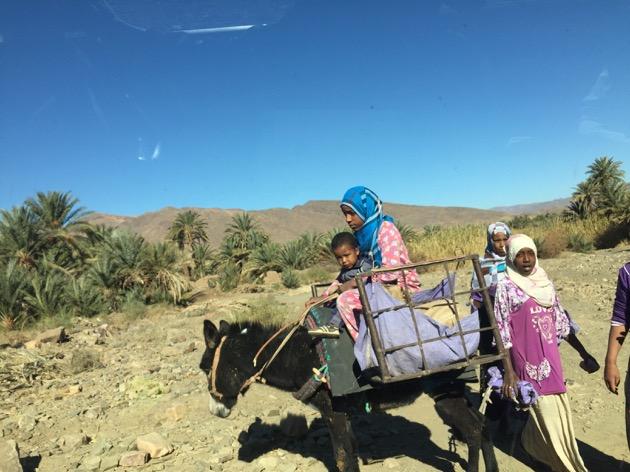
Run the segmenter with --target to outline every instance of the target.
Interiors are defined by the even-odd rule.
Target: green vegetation
[[[150,304],[166,303],[184,305],[191,303],[195,297],[191,282],[208,276],[207,286],[229,291],[243,284],[261,283],[269,271],[281,272],[280,280],[285,287],[294,288],[304,284],[330,279],[337,266],[329,248],[332,237],[346,228],[335,229],[325,234],[305,233],[296,239],[282,244],[272,242],[249,213],[241,213],[234,216],[218,249],[209,246],[206,231],[207,224],[198,213],[188,210],[179,213],[171,224],[166,241],[151,243],[139,235],[85,222],[88,213],[70,193],[41,192],[20,206],[0,211],[0,327],[15,329],[37,320],[42,322],[68,319],[73,316],[89,316],[123,310],[132,318],[143,316]],[[555,257],[563,251],[588,252],[598,248],[612,247],[629,238],[630,218],[630,191],[619,162],[607,157],[597,158],[588,168],[585,180],[578,185],[564,214],[520,215],[508,222],[514,232],[526,233],[537,241],[540,257]],[[427,225],[420,231],[397,221],[397,226],[408,246],[412,261],[436,259],[462,254],[479,253],[486,243],[485,224],[451,226]]]

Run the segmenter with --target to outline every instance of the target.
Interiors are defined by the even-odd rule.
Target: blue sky
[[[103,0],[31,2],[27,0],[0,5],[0,209],[17,205],[38,191],[71,191],[88,209],[131,216],[167,206],[259,209],[295,206],[314,199],[339,199],[347,187],[362,184],[373,188],[385,201],[423,205],[487,207],[542,201],[569,196],[594,158],[607,155],[624,162],[624,171],[630,173],[630,1],[501,0],[471,1],[293,1]]]

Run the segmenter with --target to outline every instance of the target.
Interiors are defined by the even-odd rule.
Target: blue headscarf
[[[380,267],[382,262],[380,249],[377,243],[378,233],[383,221],[394,222],[393,218],[383,214],[381,200],[374,192],[363,186],[357,186],[346,191],[341,201],[340,205],[344,205],[350,208],[363,220],[363,224],[360,229],[354,232],[354,234],[358,241],[361,254],[368,255],[372,257],[375,267]]]
[[[487,231],[487,245],[485,250],[487,254],[492,254],[496,258],[500,258],[504,259],[504,257],[499,256],[494,253],[493,242],[493,238],[494,234],[499,233],[503,233],[509,238],[512,233],[508,225],[499,221],[489,225]]]

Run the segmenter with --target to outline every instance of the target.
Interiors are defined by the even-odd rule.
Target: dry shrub
[[[603,230],[600,234],[598,234],[594,241],[595,247],[599,249],[604,249],[613,248],[622,242],[630,238],[630,225],[624,224],[619,224],[611,223],[608,227]]]
[[[94,369],[104,367],[101,362],[99,353],[95,351],[87,349],[77,349],[72,353],[67,365],[68,372],[75,374]]]
[[[568,235],[558,230],[553,230],[545,235],[543,239],[537,243],[538,249],[538,254],[540,258],[555,258],[568,248]]]

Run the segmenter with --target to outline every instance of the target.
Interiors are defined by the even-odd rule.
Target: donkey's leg
[[[323,419],[329,430],[336,466],[340,472],[359,472],[359,466],[356,451],[356,441],[353,435],[351,425],[347,415],[344,411],[336,411],[333,407],[332,400],[329,394],[325,390],[320,390],[316,395],[313,402],[320,411]]]
[[[438,414],[445,423],[460,432],[468,446],[468,459],[467,472],[478,472],[479,468],[479,452],[482,445],[482,422],[474,410],[472,410],[467,400],[462,396],[452,396],[447,395],[435,398],[436,403],[435,407]]]
[[[354,437],[349,419],[345,412],[338,412],[334,411],[332,415],[330,429],[331,438],[335,452],[336,465],[340,472],[359,472],[359,465],[355,446],[356,442]]]

